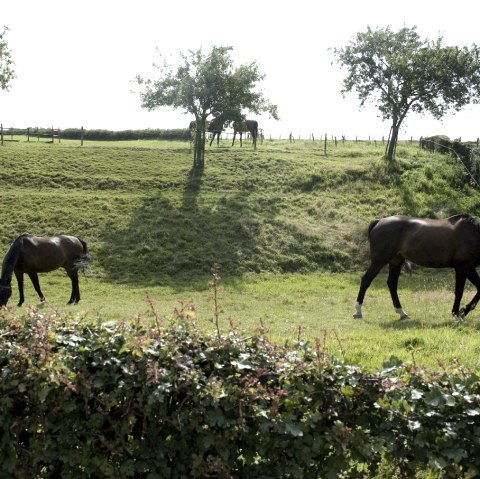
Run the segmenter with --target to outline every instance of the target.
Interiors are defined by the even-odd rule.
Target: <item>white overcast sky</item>
[[[181,112],[162,108],[151,112],[141,109],[134,81],[136,74],[152,77],[152,65],[158,57],[157,50],[174,61],[179,52],[201,48],[207,54],[213,45],[234,47],[233,56],[236,65],[256,61],[266,77],[261,86],[265,96],[279,107],[280,121],[258,118],[266,136],[287,138],[291,131],[295,137],[307,138],[310,134],[380,139],[388,136],[390,125],[380,121],[374,108],[360,110],[357,96],[353,93],[344,99],[340,92],[344,72],[334,63],[331,48],[344,46],[360,31],[372,28],[416,26],[421,38],[435,39],[442,34],[446,45],[470,46],[480,41],[478,0],[458,0],[444,5],[432,0],[392,2],[377,0],[322,2],[318,0],[259,0],[248,2],[182,0],[178,1],[150,0],[42,0],[9,1],[1,10],[0,23],[10,29],[6,36],[15,64],[16,77],[9,91],[0,91],[0,122],[5,127],[25,128],[38,126],[99,128],[113,130],[155,128],[184,128],[191,118]],[[446,133],[450,138],[475,139],[480,135],[480,106],[468,106],[463,112],[446,116],[442,122],[426,117],[407,117],[400,139]]]

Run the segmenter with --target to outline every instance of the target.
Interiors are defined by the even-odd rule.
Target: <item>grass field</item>
[[[221,263],[221,327],[225,332],[233,322],[248,336],[263,326],[274,341],[319,340],[326,351],[347,361],[377,370],[403,360],[433,367],[458,361],[472,368],[480,367],[479,314],[474,311],[463,324],[454,323],[450,316],[453,294],[453,272],[417,270],[400,278],[400,299],[412,319],[397,321],[382,274],[367,292],[363,321],[352,319],[353,307],[361,275],[368,259],[366,228],[370,219],[396,213],[435,217],[466,212],[478,217],[480,209],[479,193],[466,183],[461,167],[453,158],[420,151],[416,144],[399,144],[395,168],[387,168],[381,158],[385,147],[380,143],[329,143],[325,156],[323,142],[298,142],[266,141],[254,153],[249,146],[231,148],[227,141],[206,150],[206,169],[200,174],[192,174],[189,143],[154,141],[108,143],[65,141],[52,144],[22,141],[6,143],[0,150],[0,225],[0,254],[4,254],[15,237],[22,233],[45,234],[65,233],[79,235],[88,242],[94,261],[93,268],[80,278],[82,301],[78,306],[64,306],[70,292],[69,280],[61,270],[40,277],[48,302],[41,307],[104,320],[153,321],[155,313],[165,322],[182,303],[194,303],[198,324],[213,330],[213,292],[209,283],[212,263]],[[30,283],[26,282],[26,303],[36,305],[36,295]],[[13,308],[18,296],[16,286],[9,306]],[[154,312],[146,298],[153,300]]]

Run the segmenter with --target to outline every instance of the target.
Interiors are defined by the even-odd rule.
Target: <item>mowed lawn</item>
[[[6,143],[0,150],[0,195],[3,207],[0,211],[0,254],[4,254],[15,237],[23,233],[45,234],[68,233],[80,236],[88,242],[94,261],[91,269],[80,275],[81,303],[75,306],[65,306],[70,294],[70,283],[63,270],[39,276],[48,303],[39,306],[33,288],[26,278],[26,306],[15,307],[18,296],[16,285],[9,306],[16,314],[37,306],[47,315],[56,311],[66,312],[73,318],[92,317],[102,321],[172,321],[180,308],[194,308],[198,327],[214,332],[213,291],[209,272],[214,261],[222,264],[218,295],[221,331],[236,327],[247,337],[262,331],[275,343],[309,341],[341,360],[372,369],[386,368],[403,360],[438,369],[459,363],[475,369],[479,367],[479,339],[480,311],[473,311],[462,324],[452,320],[450,313],[453,300],[454,272],[419,269],[400,277],[400,298],[411,319],[399,321],[391,303],[383,271],[367,292],[363,320],[352,319],[360,279],[368,259],[366,229],[370,219],[395,213],[440,216],[464,211],[476,216],[479,209],[478,192],[461,183],[462,172],[454,161],[420,151],[415,144],[399,145],[397,170],[387,172],[381,160],[383,145],[360,143],[330,144],[326,156],[323,143],[267,141],[253,153],[247,142],[242,149],[224,143],[207,151],[206,169],[198,175],[191,171],[192,159],[187,142],[147,142],[87,143],[81,148],[77,141],[48,144],[22,141]],[[465,299],[474,293],[467,289]]]

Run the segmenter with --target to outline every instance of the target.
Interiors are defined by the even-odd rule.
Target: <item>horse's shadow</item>
[[[423,320],[412,318],[400,320],[397,318],[392,318],[392,320],[388,320],[384,321],[379,324],[380,328],[387,330],[394,330],[398,331],[411,330],[417,330],[425,327],[425,324],[428,323],[428,329],[443,329],[446,327],[454,327],[454,320],[429,321],[428,319]]]

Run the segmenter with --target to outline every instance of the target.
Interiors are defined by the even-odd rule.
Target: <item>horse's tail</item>
[[[380,220],[378,219],[374,219],[370,224],[368,228],[368,238],[370,238],[370,236],[371,232],[376,225],[377,225]]]
[[[80,242],[82,244],[83,250],[82,254],[79,257],[75,262],[75,267],[78,269],[82,269],[87,267],[91,265],[92,261],[92,258],[89,252],[88,248],[87,243],[80,238],[77,238]]]
[[[258,135],[258,121],[254,120],[251,122],[252,128],[252,135],[255,136],[255,139]]]

